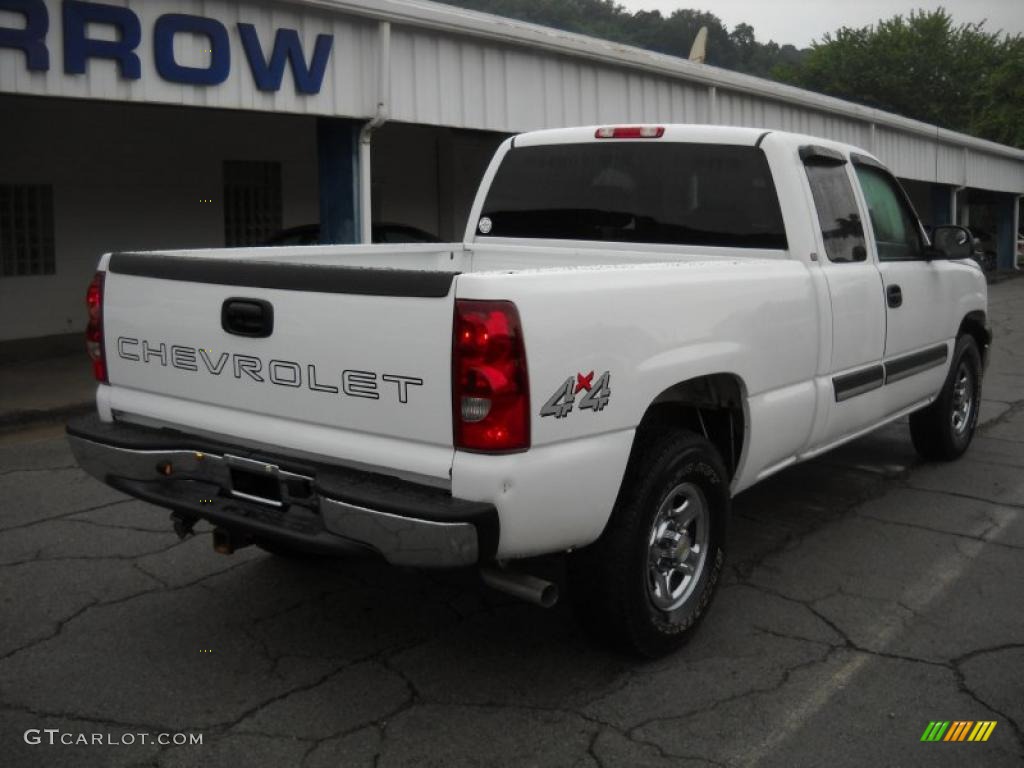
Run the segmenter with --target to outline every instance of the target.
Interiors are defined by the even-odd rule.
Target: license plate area
[[[278,508],[283,507],[280,471],[276,465],[230,456],[225,456],[228,465],[231,494],[236,497]]]

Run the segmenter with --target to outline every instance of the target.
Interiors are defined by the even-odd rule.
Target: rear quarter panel
[[[740,474],[746,476],[799,449],[809,438],[814,411],[813,379],[818,359],[817,305],[812,282],[804,264],[780,259],[736,258],[715,260],[528,270],[513,273],[483,272],[459,276],[456,298],[507,299],[516,302],[523,323],[530,382],[532,447],[528,454],[495,457],[456,452],[452,490],[456,496],[496,502],[502,519],[501,556],[522,555],[588,543],[599,535],[612,508],[628,458],[633,433],[651,402],[662,392],[680,381],[711,373],[733,373],[743,381],[751,408],[769,407],[771,419],[764,430],[756,417],[750,429]],[[611,393],[607,406],[599,411],[574,408],[563,418],[539,415],[543,405],[569,379],[592,374],[594,382],[607,370]]]

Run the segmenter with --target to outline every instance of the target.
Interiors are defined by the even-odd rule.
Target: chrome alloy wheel
[[[650,599],[656,608],[665,612],[672,612],[684,604],[693,592],[704,569],[710,539],[710,515],[707,502],[700,488],[692,483],[682,483],[671,490],[664,498],[652,525],[649,537],[647,582]]]
[[[970,372],[966,364],[961,362],[957,370],[953,392],[951,422],[954,432],[959,435],[963,434],[969,423],[974,405],[974,383],[971,377]]]

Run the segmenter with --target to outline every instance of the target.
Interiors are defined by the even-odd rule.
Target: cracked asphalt
[[[0,747],[4,766],[485,766],[797,766],[1022,765],[1024,751],[1024,279],[993,285],[990,298],[997,343],[985,383],[984,424],[967,456],[951,465],[922,465],[912,451],[905,424],[896,424],[813,462],[790,469],[737,497],[727,573],[707,620],[687,647],[667,659],[643,663],[596,648],[574,623],[566,604],[547,611],[487,591],[472,573],[426,573],[390,568],[373,560],[294,562],[249,548],[227,558],[213,553],[208,530],[179,543],[163,510],[126,498],[76,469],[59,429],[47,428],[0,436]],[[202,733],[203,745],[26,745],[24,731],[48,728],[71,734]],[[930,720],[995,720],[998,724],[987,743],[920,743],[919,738]],[[557,576],[557,560],[536,565]]]

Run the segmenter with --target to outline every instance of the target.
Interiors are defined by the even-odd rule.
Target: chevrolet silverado
[[[398,566],[478,568],[490,585],[549,606],[558,595],[555,585],[510,564],[531,556],[567,552],[567,587],[584,624],[626,649],[651,657],[676,649],[705,613],[722,570],[731,497],[772,474],[909,414],[910,438],[926,460],[953,460],[967,450],[976,426],[988,345],[987,292],[966,229],[940,225],[927,236],[899,182],[870,152],[836,142],[776,131],[690,125],[621,125],[538,131],[506,139],[483,177],[462,243],[280,247],[105,254],[88,292],[87,344],[97,382],[97,414],[69,424],[69,441],[83,468],[126,493],[170,509],[176,531],[184,537],[199,519],[212,523],[218,552],[255,544],[276,553],[342,556],[372,550]]]

